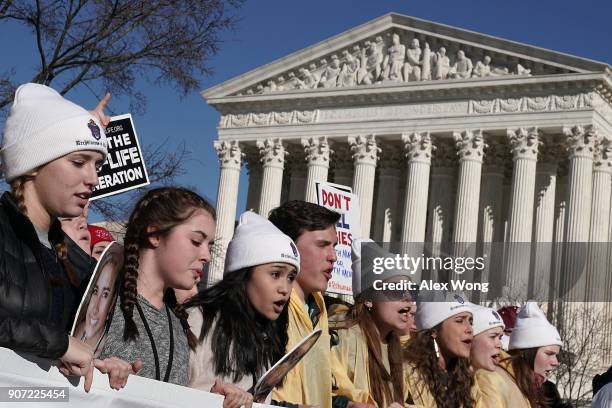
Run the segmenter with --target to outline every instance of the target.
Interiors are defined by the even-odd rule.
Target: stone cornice
[[[292,108],[298,110],[302,110],[341,106],[361,106],[374,104],[450,100],[465,98],[487,99],[488,94],[492,97],[502,94],[507,96],[529,94],[586,92],[594,89],[607,101],[612,104],[612,80],[605,73],[584,73],[526,77],[513,76],[486,78],[479,78],[413,82],[414,83],[387,83],[345,88],[301,90],[246,96],[232,96],[221,98],[209,99],[208,103],[222,113],[259,112],[268,110]]]

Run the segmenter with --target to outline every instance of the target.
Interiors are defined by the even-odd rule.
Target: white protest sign
[[[0,406],[19,408],[33,407],[58,408],[80,407],[109,408],[191,408],[222,408],[224,397],[216,394],[141,377],[134,375],[129,377],[126,387],[118,391],[110,389],[108,376],[94,369],[94,377],[91,391],[87,393],[83,390],[84,377],[75,377],[67,378],[59,372],[54,361],[40,358],[27,354],[17,353],[12,350],[0,347]],[[253,408],[273,408],[269,405],[253,403]],[[46,397],[43,401],[34,397],[42,398],[43,393],[41,388],[45,388]],[[39,388],[38,392],[30,391],[33,387]],[[49,396],[48,388],[55,392]]]
[[[341,214],[341,218],[336,227],[338,239],[338,244],[336,247],[337,258],[327,290],[329,292],[350,295],[352,295],[352,285],[351,252],[352,236],[356,237],[360,236],[360,212],[357,198],[352,192],[351,187],[325,182],[316,182],[317,194],[317,203],[322,206]]]
[[[98,173],[99,183],[93,191],[91,200],[117,194],[146,185],[150,183],[134,125],[131,114],[125,114],[112,118],[106,129],[108,153],[106,160]]]

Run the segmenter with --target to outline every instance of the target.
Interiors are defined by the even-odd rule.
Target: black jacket
[[[4,193],[0,199],[0,346],[46,358],[59,358],[66,352],[68,345],[68,334],[76,307],[63,315],[61,325],[57,326],[51,324],[51,308],[52,299],[50,278],[45,270],[41,245],[33,225],[25,215],[21,213],[9,193]],[[79,254],[76,249],[80,250],[73,242],[69,241],[61,229],[60,224],[57,220],[49,230],[49,241],[53,245],[64,240],[68,245],[68,255],[71,260],[79,258],[82,262],[78,265],[73,265],[82,283],[82,287],[86,285],[90,274],[95,263],[83,251]]]

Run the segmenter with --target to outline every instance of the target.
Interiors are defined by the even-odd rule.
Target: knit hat
[[[431,329],[450,317],[461,313],[468,312],[472,313],[472,304],[462,295],[454,293],[449,293],[440,301],[425,301],[417,300],[417,311],[415,317],[415,321],[418,331],[427,330]]]
[[[504,323],[500,315],[493,309],[476,305],[475,304],[472,310],[473,320],[473,337],[485,331],[496,327],[500,327],[504,328]]]
[[[353,296],[356,297],[365,291],[373,287],[375,280],[386,281],[394,277],[401,276],[409,277],[410,275],[407,271],[394,268],[388,269],[384,268],[380,273],[375,273],[374,268],[374,258],[394,258],[396,255],[389,252],[382,248],[372,240],[368,238],[353,238],[351,255],[352,261],[352,286]],[[366,254],[362,254],[363,246],[367,246],[366,250]],[[363,258],[367,253],[366,262],[362,263]]]
[[[18,88],[5,126],[0,155],[5,178],[9,182],[49,162],[75,151],[86,150],[100,151],[105,157],[107,153],[106,135],[97,118],[81,107],[65,99],[54,89],[39,84],[27,83]]]
[[[509,349],[523,349],[534,348],[552,345],[557,345],[562,346],[562,341],[557,330],[553,325],[549,323],[545,316],[534,301],[528,301],[519,312],[516,324],[510,337]]]
[[[269,221],[263,217],[253,212],[247,211],[240,216],[239,224],[236,228],[233,237],[228,246],[226,254],[224,274],[236,271],[245,268],[275,262],[287,263],[295,267],[298,273],[300,269],[300,256],[296,246],[290,237],[286,235]]]
[[[91,235],[91,246],[92,250],[97,243],[102,242],[111,242],[115,241],[114,237],[111,234],[107,229],[98,226],[92,225],[88,225],[88,229]]]

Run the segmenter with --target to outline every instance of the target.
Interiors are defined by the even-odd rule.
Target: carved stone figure
[[[337,86],[338,77],[340,73],[340,63],[339,59],[336,55],[332,55],[330,64],[326,67],[321,77],[319,84],[321,86],[324,88],[332,88]]]
[[[404,65],[406,52],[405,46],[400,43],[400,36],[395,32],[392,37],[392,45],[387,49],[388,54],[384,58],[383,64],[384,70],[382,75],[383,79],[387,79],[393,81],[403,81],[402,70]]]
[[[517,63],[517,75],[524,75],[531,76],[531,70],[524,67],[519,63],[518,65]]]
[[[434,74],[435,79],[447,79],[450,69],[450,60],[446,54],[446,49],[443,47],[441,47],[435,56],[435,66],[434,70],[435,76]]]
[[[421,81],[421,63],[422,65],[421,56],[422,52],[420,48],[419,40],[415,38],[411,42],[410,46],[406,52],[406,57],[407,61],[404,65],[404,79],[406,82],[411,81]]]
[[[319,82],[319,78],[308,69],[303,67],[298,70],[300,75],[302,79],[297,78],[297,89],[311,89],[316,88]],[[315,64],[311,64],[311,66],[313,65]]]
[[[458,78],[463,79],[470,78],[472,73],[473,68],[473,64],[471,59],[467,58],[463,50],[459,50],[457,54],[457,59],[455,63],[451,69],[450,76],[453,78]]]
[[[357,73],[359,69],[360,65],[360,61],[353,56],[352,54],[345,50],[343,53],[345,59],[345,63],[343,64],[342,69],[338,78],[338,86],[342,87],[346,87],[355,86],[357,82]]]
[[[357,84],[371,84],[378,80],[382,71],[382,63],[384,59],[383,50],[384,43],[381,37],[377,37],[375,42],[365,41],[365,47],[361,49],[360,68],[357,73]]]
[[[276,84],[274,80],[270,80],[266,83],[268,84],[265,86],[263,91],[264,93],[273,92],[277,90],[277,88]]]
[[[472,77],[486,77],[491,75],[491,65],[490,67],[491,57],[487,55],[486,55],[483,60],[484,61],[478,61],[475,66],[472,73]]]
[[[426,42],[422,53],[421,72],[421,80],[432,80],[432,54],[428,43]]]

